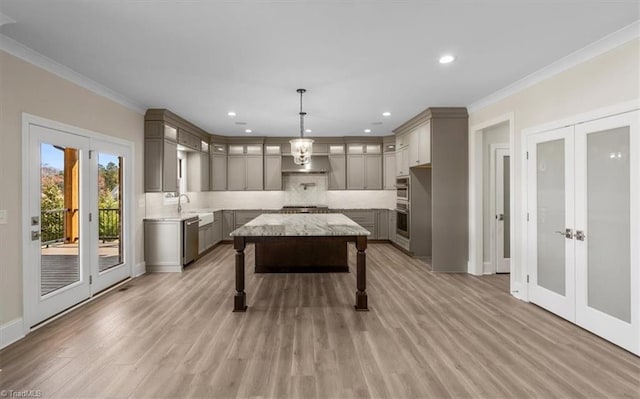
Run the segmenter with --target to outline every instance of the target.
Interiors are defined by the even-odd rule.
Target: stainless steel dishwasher
[[[183,239],[182,250],[183,260],[182,264],[186,265],[196,259],[198,255],[199,241],[199,217],[195,215],[195,217],[187,219],[183,221]]]

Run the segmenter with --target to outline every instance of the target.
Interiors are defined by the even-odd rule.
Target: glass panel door
[[[573,128],[563,128],[556,130],[531,136],[528,140],[528,150],[529,154],[528,173],[529,228],[528,235],[531,245],[529,250],[531,287],[530,299],[541,306],[569,320],[575,321],[573,216]]]
[[[576,126],[576,260],[582,267],[577,270],[577,323],[590,330],[632,351],[639,351],[640,332],[638,326],[638,305],[637,288],[639,284],[637,248],[634,257],[633,246],[638,247],[638,190],[639,183],[638,168],[638,112],[616,116]]]
[[[509,165],[510,157],[508,148],[497,148],[495,152],[495,211],[496,215],[495,224],[495,242],[496,248],[495,255],[496,261],[495,263],[496,273],[510,273],[510,172]]]
[[[102,272],[123,263],[122,240],[122,227],[121,223],[122,207],[121,193],[123,192],[122,187],[122,157],[117,156],[105,153],[99,152],[97,161],[98,163],[98,227],[99,231],[98,240],[98,261],[99,271]]]
[[[98,140],[92,140],[92,191],[95,196],[92,200],[92,211],[97,217],[97,223],[92,226],[94,240],[92,244],[93,249],[92,256],[92,293],[97,293],[127,278],[132,275],[131,256],[131,244],[130,223],[132,180],[129,176],[128,161],[131,156],[129,148],[115,143]]]
[[[83,170],[88,164],[88,140],[78,136],[29,124],[29,183],[29,209],[27,223],[30,243],[24,272],[29,283],[25,297],[28,310],[25,315],[28,325],[32,326],[64,310],[89,297],[89,270],[85,261],[88,255],[86,235],[88,223],[87,198],[83,189],[87,184],[86,175]]]

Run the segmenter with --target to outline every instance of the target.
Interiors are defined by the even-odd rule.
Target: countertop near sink
[[[172,221],[177,222],[196,218],[200,217],[195,213],[181,213],[183,214],[163,215],[149,216],[144,218],[144,220],[157,221]]]

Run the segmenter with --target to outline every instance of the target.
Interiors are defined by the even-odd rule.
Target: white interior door
[[[528,251],[530,288],[530,300],[535,303],[575,323],[575,266],[573,233],[574,219],[573,126],[528,136],[528,197],[529,211],[528,232],[529,242]]]
[[[638,121],[640,113],[636,111],[578,125],[575,130],[576,164],[576,262],[579,267],[576,274],[576,322],[585,328],[635,353],[640,353],[639,302],[640,274],[638,270],[640,241],[640,161]]]
[[[88,191],[89,175],[86,171],[89,164],[89,139],[80,136],[31,124],[28,127],[28,201],[25,224],[25,254],[24,267],[25,279],[28,283],[25,287],[25,319],[28,325],[32,326],[90,297],[90,240],[88,215],[90,206]]]
[[[92,285],[92,293],[97,293],[131,276],[132,272],[131,229],[132,183],[128,169],[131,164],[131,156],[130,149],[126,146],[99,140],[91,139],[91,148],[92,212],[92,218],[97,222],[92,224],[92,263],[91,267]]]
[[[510,222],[511,218],[510,211],[510,158],[509,149],[497,148],[495,152],[495,213],[496,211],[495,224],[496,262],[496,273],[510,273]]]

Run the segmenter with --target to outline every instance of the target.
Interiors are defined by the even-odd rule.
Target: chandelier
[[[300,93],[300,138],[290,140],[291,148],[291,155],[293,156],[295,164],[302,165],[306,165],[310,163],[312,152],[312,148],[314,140],[306,138],[304,138],[304,117],[307,112],[303,112],[302,103],[302,97],[306,90],[304,89],[297,89],[297,92]]]

